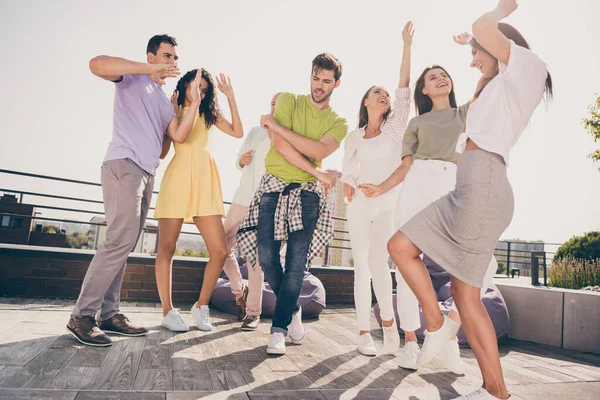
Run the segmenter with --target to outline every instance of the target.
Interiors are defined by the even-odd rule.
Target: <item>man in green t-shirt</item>
[[[347,133],[347,124],[345,119],[339,117],[329,106],[330,96],[339,85],[342,72],[341,63],[331,54],[325,53],[317,56],[312,62],[311,91],[310,95],[281,94],[277,101],[274,114],[261,116],[261,125],[272,132],[271,148],[265,159],[266,174],[263,178],[237,236],[242,253],[252,256],[258,247],[258,259],[267,280],[277,297],[271,332],[272,336],[267,348],[268,354],[285,354],[285,336],[289,333],[292,342],[298,344],[304,340],[305,333],[301,320],[301,310],[298,301],[306,268],[314,258],[333,236],[333,226],[322,186],[331,187],[335,182],[335,175],[319,170],[322,160],[334,152]],[[281,242],[286,242],[285,271],[282,267],[280,259]]]

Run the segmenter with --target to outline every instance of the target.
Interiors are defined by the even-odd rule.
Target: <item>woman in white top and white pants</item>
[[[413,32],[412,23],[408,22],[402,33],[404,45],[399,87],[396,91],[396,99],[392,110],[390,96],[386,89],[380,86],[373,86],[366,92],[361,101],[359,116],[359,129],[348,134],[345,143],[345,152],[343,164],[342,180],[348,204],[347,211],[349,233],[354,261],[354,294],[359,330],[358,351],[363,354],[374,356],[377,352],[370,333],[371,305],[371,281],[380,307],[384,336],[384,352],[394,354],[399,348],[399,337],[395,321],[392,299],[392,281],[386,244],[394,232],[394,209],[396,201],[397,191],[391,191],[384,196],[372,199],[367,198],[359,189],[361,184],[383,182],[400,164],[402,136],[406,128],[411,101],[411,91],[409,87],[411,45]]]
[[[260,320],[264,276],[262,270],[259,266],[248,266],[248,289],[244,288],[239,266],[234,253],[236,245],[236,234],[257,188],[265,172],[264,160],[270,148],[271,141],[266,130],[259,126],[251,129],[244,142],[236,158],[236,167],[242,170],[242,175],[239,186],[235,193],[224,223],[224,228],[228,247],[231,255],[226,259],[223,269],[230,281],[231,289],[235,296],[238,303],[238,320],[245,318],[251,321],[244,321],[242,328],[246,330],[255,329]],[[280,94],[276,94],[271,101],[271,113],[273,113],[276,100]],[[249,324],[252,320],[254,324]]]
[[[552,82],[544,62],[532,51],[523,36],[512,26],[500,22],[517,8],[516,0],[500,0],[496,9],[483,15],[473,25],[474,38],[471,42],[473,58],[471,66],[480,70],[483,75],[470,107],[466,122],[467,145],[458,165],[456,189],[430,205],[401,227],[388,243],[390,254],[404,278],[417,297],[427,321],[427,331],[418,362],[420,366],[432,360],[457,332],[459,326],[441,313],[428,273],[419,256],[423,251],[452,275],[451,290],[461,316],[464,331],[477,359],[483,378],[483,387],[461,398],[476,399],[505,399],[510,396],[504,382],[494,328],[480,298],[480,290],[484,283],[486,271],[497,241],[510,222],[514,211],[514,198],[506,172],[510,149],[515,145],[545,93],[552,96]]]

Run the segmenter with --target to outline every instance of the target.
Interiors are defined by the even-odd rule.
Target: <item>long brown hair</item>
[[[451,90],[449,94],[449,100],[451,108],[456,108],[457,106],[453,80],[448,72],[442,67],[438,65],[432,65],[432,66],[425,68],[417,80],[415,86],[414,94],[414,98],[415,108],[418,115],[422,115],[423,114],[432,111],[433,103],[431,99],[428,95],[423,94],[423,89],[425,85],[425,76],[428,71],[435,69],[440,69],[444,71],[450,80],[452,86]]]
[[[498,23],[498,30],[508,39],[513,41],[517,45],[530,50],[530,46],[521,33],[515,28],[509,24],[505,23]],[[547,100],[553,97],[553,82],[550,74],[548,71],[545,87],[545,96]],[[482,77],[479,82],[475,93],[473,97],[473,100],[477,99],[483,90],[492,79],[489,78]],[[474,49],[485,52],[493,57],[477,40],[473,37],[469,43]]]
[[[358,129],[362,128],[368,125],[368,113],[367,108],[364,103],[370,93],[372,89],[376,87],[376,84],[368,89],[361,100],[359,111],[359,116]],[[383,115],[383,122],[387,121],[388,118],[392,111],[391,106]]]

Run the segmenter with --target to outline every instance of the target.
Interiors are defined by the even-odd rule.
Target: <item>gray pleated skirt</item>
[[[506,166],[500,155],[482,150],[470,150],[463,153],[458,165],[456,188],[424,209],[405,224],[400,229],[420,250],[445,269],[454,277],[472,286],[482,288],[485,274],[498,239],[511,222],[514,210],[514,201],[513,192],[507,177]]]

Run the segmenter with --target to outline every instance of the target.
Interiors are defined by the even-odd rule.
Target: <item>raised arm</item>
[[[215,125],[218,129],[227,134],[236,138],[240,138],[243,137],[243,129],[235,97],[230,78],[221,73],[220,76],[216,77],[218,89],[226,95],[231,113],[232,117],[232,122],[230,122],[220,114]]]
[[[493,10],[484,14],[472,24],[472,29],[473,35],[479,44],[488,52],[502,63],[508,64],[510,53],[510,42],[498,28],[498,23],[517,9],[518,5],[516,0],[500,0],[496,8]]]
[[[123,58],[100,55],[90,60],[89,65],[90,71],[95,75],[103,79],[115,82],[120,81],[124,75],[147,75],[155,82],[164,85],[165,83],[164,78],[176,77],[180,74],[176,65],[172,64],[153,64],[131,61]]]
[[[171,121],[168,126],[167,131],[168,136],[174,141],[178,143],[183,143],[187,140],[198,117],[198,110],[201,102],[200,93],[200,84],[202,77],[201,70],[199,69],[194,80],[190,83],[191,87],[190,91],[191,97],[191,103],[185,116],[180,122],[181,114],[180,106],[174,105],[175,109],[175,113]]]
[[[403,46],[403,50],[401,66],[400,71],[399,88],[405,88],[409,87],[410,83],[410,75],[411,53],[412,41],[414,34],[414,26],[411,20],[405,26],[402,32]]]

